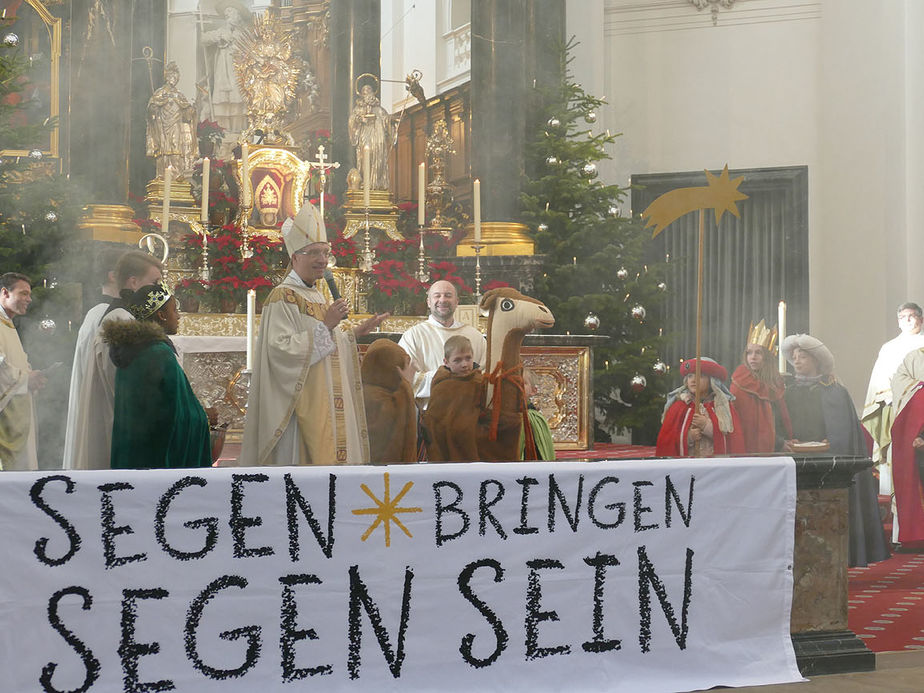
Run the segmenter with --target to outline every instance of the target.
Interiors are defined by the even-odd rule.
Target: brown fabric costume
[[[417,460],[416,437],[416,419],[417,411],[411,385],[401,375],[398,369],[405,367],[409,358],[406,352],[397,344],[388,339],[378,339],[369,346],[362,362],[361,373],[367,425],[370,441],[370,461],[374,464],[412,463]]]
[[[428,437],[428,457],[434,461],[468,461],[479,460],[479,444],[477,433],[479,417],[482,412],[483,390],[483,374],[479,368],[464,376],[455,375],[447,368],[443,367],[436,372],[431,383],[431,395],[428,409],[423,412],[423,421]]]

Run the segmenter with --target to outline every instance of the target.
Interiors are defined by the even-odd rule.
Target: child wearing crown
[[[756,325],[751,323],[742,362],[733,373],[730,390],[735,398],[735,407],[740,418],[746,453],[768,453],[782,450],[785,441],[792,437],[792,428],[784,397],[784,384],[782,378],[775,367],[774,348],[777,338],[777,328],[768,329],[763,319]]]

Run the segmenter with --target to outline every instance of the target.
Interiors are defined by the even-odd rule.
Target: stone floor
[[[876,655],[876,671],[868,672],[817,676],[807,682],[769,686],[746,687],[733,689],[735,693],[744,692],[755,693],[866,693],[871,691],[894,693],[924,693],[924,651],[903,652],[881,653]]]

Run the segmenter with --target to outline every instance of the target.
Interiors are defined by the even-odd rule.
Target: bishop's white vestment
[[[485,368],[486,339],[475,327],[456,321],[449,327],[444,326],[431,315],[427,320],[411,327],[400,338],[399,345],[408,353],[418,369],[413,385],[418,408],[425,409],[429,400],[432,380],[438,369],[444,365],[444,344],[451,336],[460,335],[467,337],[472,345],[474,362]]]
[[[35,439],[35,420],[32,396],[28,388],[30,367],[17,332],[12,322],[4,310],[0,307],[0,464],[5,471],[25,471],[38,469]]]
[[[322,321],[328,305],[323,295],[313,286],[307,286],[293,270],[270,294],[264,303],[259,334],[254,352],[252,377],[241,454],[238,462],[239,466],[368,464],[369,448],[357,347],[354,332],[337,327],[330,331]]]

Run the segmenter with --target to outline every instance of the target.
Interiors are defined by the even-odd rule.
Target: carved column
[[[346,173],[355,165],[347,125],[353,101],[355,77],[366,72],[380,78],[381,0],[338,0],[330,5],[331,96],[332,146],[334,160],[344,163],[334,175],[334,192],[339,195],[346,189]]]

